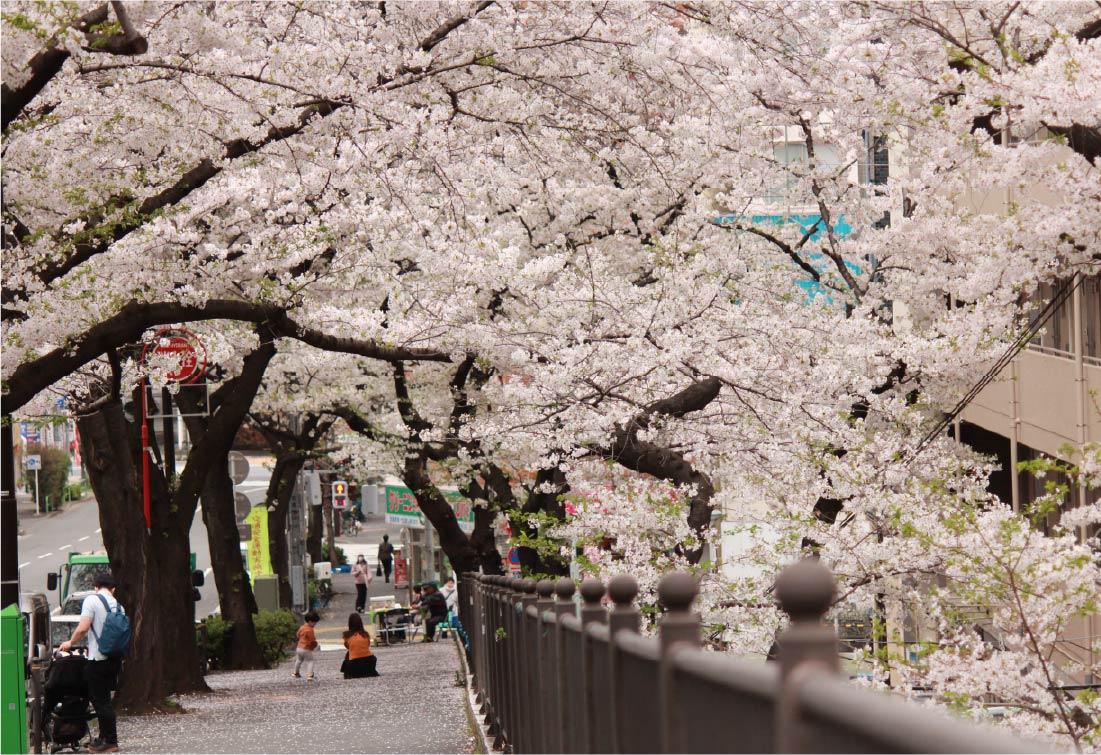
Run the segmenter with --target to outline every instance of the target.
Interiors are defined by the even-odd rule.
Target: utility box
[[[316,580],[332,579],[332,567],[330,561],[322,561],[313,565]]]
[[[24,650],[24,618],[17,605],[12,604],[0,611],[0,691],[0,704],[2,708],[0,714],[0,753],[29,753],[26,693],[26,668]]]
[[[259,575],[254,578],[253,589],[258,609],[262,611],[275,611],[280,608],[279,601],[279,594],[278,577],[275,575]]]

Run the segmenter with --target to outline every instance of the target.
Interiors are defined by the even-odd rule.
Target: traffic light
[[[331,483],[332,497],[332,504],[334,509],[342,509],[347,508],[349,504],[348,497],[348,484],[344,481],[335,481]]]

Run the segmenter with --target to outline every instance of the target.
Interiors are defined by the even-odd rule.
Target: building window
[[[1101,364],[1101,273],[1087,278],[1082,281],[1080,288],[1082,311],[1084,356]]]
[[[1079,287],[1081,305],[1083,354],[1086,361],[1101,365],[1101,274],[1084,278]],[[1042,330],[1031,342],[1032,347],[1044,352],[1072,358],[1075,352],[1074,335],[1073,298],[1068,295],[1045,324]],[[1060,282],[1055,284],[1041,284],[1033,296],[1037,316],[1044,306],[1061,292],[1065,284]]]
[[[782,184],[767,187],[761,199],[768,204],[808,205],[814,203],[814,197],[808,193],[801,195],[797,190],[799,175],[803,170],[790,170],[788,166],[798,166],[807,164],[810,158],[805,142],[779,142],[773,146],[773,154],[775,161],[782,172],[790,174]],[[821,168],[836,170],[840,167],[836,148],[827,144],[817,144],[815,158],[817,165]]]

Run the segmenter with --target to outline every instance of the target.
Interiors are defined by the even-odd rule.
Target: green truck
[[[58,604],[61,614],[75,613],[79,615],[79,605],[74,612],[66,605],[70,597],[82,599],[94,590],[94,580],[98,574],[110,572],[109,556],[103,551],[94,553],[69,552],[67,563],[60,565],[58,572],[49,572],[47,579],[48,591],[58,590]],[[198,587],[203,586],[205,580],[203,572],[196,568],[196,553],[190,553],[191,582],[194,588],[193,598],[197,601],[200,597]]]

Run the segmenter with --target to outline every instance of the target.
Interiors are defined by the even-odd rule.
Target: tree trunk
[[[326,494],[323,497],[323,507],[326,535],[326,543],[328,551],[330,565],[334,568],[339,565],[339,560],[335,551],[335,514],[330,495]]]
[[[317,563],[321,561],[321,550],[324,525],[322,506],[310,506],[308,535],[307,538],[307,550],[310,556],[312,563]]]
[[[151,467],[150,482],[152,529],[147,532],[143,515],[140,429],[126,421],[120,401],[114,399],[92,413],[78,418],[82,450],[92,486],[98,502],[102,535],[119,588],[118,597],[132,619],[132,637],[116,698],[120,707],[132,710],[158,709],[170,694],[208,690],[200,672],[195,635],[188,534],[195,507],[179,506],[169,498],[163,472],[156,466]]]
[[[265,501],[269,509],[268,528],[272,565],[278,579],[280,606],[289,609],[293,604],[293,597],[289,574],[289,557],[287,543],[287,523],[289,507],[297,476],[304,464],[304,459],[298,454],[282,455],[278,458],[270,479]]]
[[[214,576],[218,591],[222,618],[234,624],[226,650],[226,669],[255,669],[268,667],[257,640],[253,617],[258,610],[253,591],[241,560],[239,535],[236,524],[233,483],[227,474],[227,464],[215,464],[207,476],[202,493],[202,515],[206,526]]]

